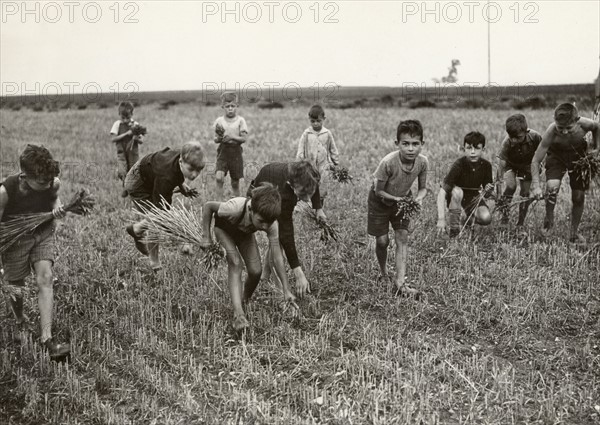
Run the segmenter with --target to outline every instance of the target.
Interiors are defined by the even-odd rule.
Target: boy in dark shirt
[[[531,162],[534,154],[542,138],[540,134],[533,130],[528,129],[525,116],[521,114],[515,114],[507,117],[506,124],[507,137],[503,140],[498,157],[499,161],[497,173],[497,183],[506,182],[504,192],[498,203],[504,207],[500,209],[502,213],[501,224],[509,224],[509,207],[517,186],[517,180],[519,180],[521,198],[528,198],[531,181]],[[519,215],[517,226],[523,225],[531,201],[519,203]]]
[[[125,189],[136,206],[140,203],[149,202],[158,207],[162,206],[161,200],[163,197],[167,204],[171,204],[173,191],[177,188],[185,196],[192,196],[196,194],[184,183],[185,179],[192,181],[197,177],[205,165],[203,149],[198,141],[191,141],[184,144],[180,150],[172,150],[168,148],[145,156],[132,167],[125,179]],[[126,226],[127,233],[134,239],[136,248],[144,255],[149,255],[152,268],[156,272],[162,268],[158,256],[158,244],[153,243],[147,245],[141,241],[149,223],[143,220]]]
[[[4,270],[4,279],[14,286],[22,288],[25,284],[25,279],[34,269],[38,288],[38,303],[40,311],[41,339],[52,360],[59,360],[70,354],[70,345],[66,343],[58,343],[52,338],[53,292],[53,279],[52,268],[54,264],[55,246],[54,236],[55,222],[51,221],[22,236],[17,242],[2,253],[1,257]],[[55,218],[63,218],[66,214],[57,195],[61,184],[58,177],[60,171],[58,162],[53,159],[49,151],[42,146],[28,145],[20,156],[21,173],[6,178],[0,185],[0,222],[6,222],[16,215],[51,212]],[[19,329],[27,330],[27,322],[23,310],[23,296],[19,295],[10,301]]]
[[[293,218],[293,212],[298,200],[311,201],[313,207],[316,211],[317,219],[325,222],[326,218],[322,208],[319,187],[320,175],[317,169],[308,161],[298,161],[286,163],[271,163],[264,166],[250,185],[247,196],[250,196],[251,190],[264,182],[270,183],[278,188],[281,198],[281,212],[278,217],[279,239],[296,279],[297,293],[301,298],[306,292],[310,293],[310,287],[301,266],[296,249],[295,242]],[[272,265],[271,251],[268,250],[264,264],[263,277],[269,278]]]
[[[491,195],[493,187],[492,168],[491,163],[481,157],[485,148],[485,136],[478,132],[470,132],[465,136],[463,148],[465,155],[454,162],[449,172],[442,183],[437,199],[438,215],[437,227],[440,232],[444,231],[446,226],[446,217],[445,210],[448,205],[448,210],[449,237],[456,237],[460,232],[461,213],[464,208],[467,218],[474,216],[476,224],[489,225],[492,219],[489,209],[483,200],[476,202],[482,189]]]

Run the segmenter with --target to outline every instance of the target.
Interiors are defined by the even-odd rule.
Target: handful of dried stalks
[[[396,204],[397,211],[395,215],[401,217],[402,221],[403,220],[409,219],[417,215],[421,212],[421,207],[419,203],[415,201],[411,196],[405,196],[400,199]]]
[[[594,179],[600,176],[600,154],[588,154],[578,159],[574,164],[574,171],[576,175],[579,180],[583,181],[586,186]]]
[[[140,123],[135,122],[130,126],[130,130],[131,130],[134,136],[146,135],[147,131],[147,129],[146,127],[139,124]]]
[[[0,223],[0,254],[9,249],[15,242],[25,234],[33,232],[37,228],[45,223],[52,221],[54,217],[51,211],[42,213],[26,214],[11,216],[7,221]],[[69,202],[64,206],[64,210],[71,213],[84,216],[89,214],[95,205],[95,200],[86,189],[82,189],[75,193]]]
[[[215,132],[219,137],[223,137],[225,133],[225,130],[223,126],[219,123],[217,123],[215,127]]]
[[[305,203],[302,203],[301,209],[302,213],[317,225],[320,229],[322,233],[320,239],[321,241],[326,242],[333,240],[337,242],[339,241],[339,233],[334,227],[323,221],[318,219],[315,211]]]
[[[331,170],[331,174],[333,178],[334,179],[341,183],[353,183],[353,177],[354,176],[350,175],[349,170],[345,167],[335,167]]]
[[[204,240],[202,232],[202,225],[199,215],[195,214],[193,210],[188,210],[180,199],[177,204],[169,205],[163,198],[160,208],[150,202],[142,202],[139,204],[141,211],[134,211],[139,215],[143,217],[148,222],[148,227],[144,240],[147,243],[172,244],[192,244],[201,247]],[[212,271],[222,262],[225,256],[221,247],[218,243],[214,243],[209,247],[204,249],[205,253],[201,260],[207,271]]]

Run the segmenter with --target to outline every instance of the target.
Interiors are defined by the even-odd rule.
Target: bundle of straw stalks
[[[32,232],[40,226],[55,219],[52,212],[43,212],[44,213],[23,214],[8,217],[8,220],[0,224],[0,253],[7,251],[10,247],[24,235]],[[95,200],[86,189],[82,189],[78,191],[64,207],[65,211],[84,216],[89,214],[95,205]]]
[[[162,198],[160,208],[150,202],[143,202],[139,203],[141,211],[134,211],[145,219],[148,225],[144,239],[144,243],[175,244],[191,244],[199,247],[203,249],[205,253],[201,261],[207,271],[211,271],[217,268],[222,262],[225,256],[222,247],[217,243],[213,243],[209,248],[203,248],[202,243],[204,239],[202,231],[202,223],[197,214],[192,210],[188,210],[180,199],[176,204],[170,205]]]
[[[225,132],[225,130],[223,126],[219,123],[217,123],[215,127],[215,132],[217,135],[218,136],[222,138],[224,136]]]
[[[329,242],[330,240],[339,241],[339,233],[334,227],[323,221],[318,219],[315,211],[307,203],[303,202],[299,205],[301,205],[301,212],[320,228],[321,232],[320,240],[324,242]]]
[[[131,130],[134,136],[146,135],[147,133],[147,129],[146,127],[139,124],[140,123],[135,122],[130,126],[130,130]]]
[[[398,216],[403,220],[409,219],[417,215],[421,212],[421,207],[419,203],[415,201],[411,196],[405,196],[400,199],[396,204],[396,216]]]
[[[344,184],[349,183],[353,183],[353,177],[349,172],[348,168],[344,167],[335,167],[330,171],[333,178],[334,179],[339,182]]]
[[[600,177],[600,154],[593,154],[589,153],[578,160],[574,163],[574,172],[579,180],[583,181],[587,187],[593,179],[594,180]]]

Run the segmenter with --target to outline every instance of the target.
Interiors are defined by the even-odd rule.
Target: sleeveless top
[[[53,182],[49,189],[41,191],[36,191],[25,185],[25,189],[21,189],[21,179],[19,175],[13,175],[6,178],[0,185],[4,186],[8,196],[8,203],[4,210],[1,221],[4,222],[10,220],[12,215],[51,212],[54,203],[58,197],[58,191]],[[41,227],[52,226],[53,221]]]

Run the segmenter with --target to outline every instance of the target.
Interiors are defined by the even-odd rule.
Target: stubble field
[[[297,424],[506,423],[581,424],[600,422],[600,302],[598,282],[600,274],[600,194],[596,185],[588,194],[581,230],[589,244],[577,247],[566,243],[571,194],[564,184],[557,206],[557,233],[547,240],[537,235],[543,215],[543,202],[533,207],[526,221],[526,234],[517,234],[513,227],[478,228],[452,241],[436,236],[435,200],[442,177],[459,154],[458,147],[467,131],[480,130],[488,139],[486,159],[494,158],[504,133],[503,122],[512,111],[472,110],[412,110],[397,108],[328,110],[325,125],[334,132],[342,160],[355,177],[353,185],[334,185],[324,207],[330,223],[341,233],[340,243],[325,244],[313,224],[296,216],[298,250],[313,292],[300,303],[300,315],[282,311],[277,284],[262,281],[249,310],[250,329],[243,337],[233,334],[225,265],[208,275],[199,264],[200,256],[182,256],[175,247],[160,251],[165,271],[155,275],[123,229],[135,216],[128,201],[120,199],[120,186],[116,176],[116,152],[107,135],[117,115],[116,109],[45,112],[0,110],[2,178],[16,171],[18,155],[26,143],[44,144],[62,164],[62,202],[80,187],[88,188],[99,201],[94,214],[86,218],[70,216],[61,221],[57,234],[54,334],[72,341],[72,363],[53,365],[41,351],[36,337],[22,344],[13,341],[13,322],[5,296],[0,303],[0,423],[19,424],[58,423],[73,424]],[[393,289],[378,283],[373,241],[366,236],[366,198],[372,173],[383,156],[394,149],[395,129],[400,119],[420,118],[425,130],[424,153],[432,165],[422,214],[411,225],[407,279],[426,294],[422,301],[394,297]],[[293,159],[300,134],[308,125],[305,107],[267,111],[241,105],[239,113],[246,118],[252,135],[243,152],[250,179],[265,162]],[[210,164],[217,156],[209,126],[222,110],[186,104],[159,111],[157,105],[143,105],[133,116],[150,131],[140,150],[142,155],[167,146],[177,146],[195,137],[205,144]],[[201,194],[192,204],[197,209],[214,195],[214,166],[210,165],[193,185]],[[552,110],[526,112],[530,127],[543,133],[552,118]],[[39,324],[34,280],[29,281],[25,308],[33,323]],[[393,243],[388,252],[393,265]]]

